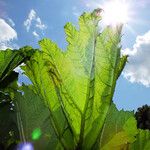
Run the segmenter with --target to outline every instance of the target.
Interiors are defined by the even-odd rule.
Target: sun
[[[104,12],[103,13],[103,20],[104,24],[109,25],[116,26],[118,24],[124,24],[128,22],[129,20],[129,7],[126,1],[124,0],[113,0],[108,2],[107,2],[103,4],[103,8]]]

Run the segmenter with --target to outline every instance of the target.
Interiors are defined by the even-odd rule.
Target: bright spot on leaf
[[[36,129],[32,132],[32,139],[35,140],[39,139],[41,135],[41,130],[38,128]]]
[[[128,22],[129,18],[129,6],[128,6],[129,4],[124,0],[111,0],[113,1],[106,2],[103,6],[104,11],[103,16],[103,20],[106,25],[110,25],[115,26],[118,24],[123,24]]]
[[[33,145],[30,143],[22,143],[20,144],[19,145],[17,149],[18,150],[34,150]]]

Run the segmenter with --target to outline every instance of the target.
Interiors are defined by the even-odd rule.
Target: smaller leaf
[[[100,148],[102,148],[102,150],[119,150],[123,149],[128,146],[129,143],[133,143],[136,140],[135,137],[138,133],[138,131],[136,125],[136,121],[134,117],[132,116],[134,115],[133,112],[125,111],[122,110],[120,111],[119,112],[113,103],[110,108],[104,125],[103,130],[101,134],[100,141]]]
[[[130,140],[130,142],[134,142],[136,140],[135,135],[138,134],[137,123],[134,117],[130,117],[126,122],[123,127],[123,128],[128,135],[128,136]]]
[[[148,130],[143,130],[139,129],[138,131],[139,131],[137,136],[136,137],[136,141],[133,143],[129,145],[129,150],[149,150],[150,148],[150,131]]]
[[[111,150],[109,149],[114,150],[119,150],[123,149],[126,145],[128,143],[129,139],[128,135],[123,131],[121,132],[120,132],[113,136],[113,137],[104,147],[103,146],[101,150]]]
[[[13,70],[14,69],[19,65],[27,60],[31,57],[35,50],[32,47],[26,46],[22,48],[21,48],[18,50],[12,50],[8,49],[4,51],[0,51],[0,82],[6,78]]]

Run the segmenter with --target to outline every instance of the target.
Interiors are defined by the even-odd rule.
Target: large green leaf
[[[115,150],[119,150],[124,148],[128,146],[129,143],[133,143],[136,140],[135,137],[138,133],[138,131],[136,125],[136,121],[134,117],[132,116],[134,116],[133,112],[123,111],[124,110],[118,111],[116,108],[114,104],[112,104],[108,112],[107,117],[103,126],[103,129],[100,135],[100,137],[98,141],[99,147],[100,149],[104,150],[108,150],[110,149]]]
[[[150,148],[150,131],[148,130],[143,130],[139,129],[139,132],[137,136],[136,137],[136,141],[134,143],[130,144],[129,149],[130,150],[149,150]]]
[[[41,150],[54,149],[63,149],[63,146],[61,142],[62,142],[63,138],[67,138],[69,134],[69,130],[66,125],[65,130],[62,134],[62,137],[59,137],[57,133],[56,129],[53,128],[54,124],[54,121],[51,115],[50,109],[45,105],[43,100],[32,90],[32,86],[29,87],[23,86],[22,89],[24,92],[23,96],[21,93],[16,92],[15,95],[15,103],[17,111],[17,114],[18,126],[21,139],[22,142],[30,142],[34,143],[34,146],[36,150]],[[55,112],[57,116],[59,110],[55,108]],[[67,143],[67,147],[71,147],[72,145]],[[71,144],[72,143],[71,139],[67,139],[70,140]]]
[[[13,142],[19,139],[18,135],[18,131],[16,121],[16,113],[14,109],[12,107],[13,103],[11,100],[13,99],[14,95],[14,90],[17,90],[18,86],[17,87],[18,73],[12,71],[22,63],[29,59],[32,54],[34,53],[34,49],[33,49],[30,47],[26,46],[26,47],[21,48],[18,50],[12,50],[8,49],[4,51],[0,51],[0,142],[4,143],[6,147]]]
[[[66,24],[65,29],[67,42],[68,42],[67,50],[64,52],[54,43],[51,40],[45,39],[39,42],[41,48],[41,52],[36,52],[27,65],[23,67],[25,74],[29,77],[33,84],[34,89],[39,96],[45,101],[50,110],[54,124],[54,125],[60,137],[66,125],[72,130],[70,131],[73,135],[75,143],[78,149],[91,149],[99,135],[102,129],[109,107],[110,106],[115,88],[116,82],[126,62],[126,56],[120,58],[120,51],[121,47],[119,46],[121,35],[121,26],[115,28],[107,27],[100,35],[98,23],[101,18],[93,13],[84,13],[79,20],[79,31],[70,23]],[[54,112],[59,109],[57,116]],[[67,142],[64,138],[63,141]]]
[[[61,96],[59,95],[59,91],[57,90],[57,86],[55,85],[51,75],[47,67],[47,65],[45,61],[43,61],[43,57],[42,53],[37,51],[31,59],[31,61],[27,63],[27,66],[23,66],[22,68],[26,71],[27,75],[29,76],[33,83],[33,89],[42,100],[45,101],[45,105],[49,108],[49,113],[52,124],[53,132],[55,132],[56,136],[57,136],[59,141],[64,148],[65,149],[73,149],[74,146],[72,132],[67,120],[66,116],[64,115],[64,111],[61,105]]]
[[[18,77],[18,73],[17,73],[14,71],[10,72],[10,73],[5,79],[0,82],[0,92],[5,93],[5,95],[8,95],[11,99],[9,100],[12,100],[14,96],[14,91],[18,89],[18,83],[17,85]],[[2,99],[1,97],[0,99]]]
[[[22,48],[21,48],[18,50],[14,50],[8,49],[4,51],[0,51],[0,81],[4,80],[13,70],[14,69],[19,65],[22,63],[32,55],[34,51],[32,48],[32,47],[27,46]]]
[[[13,70],[17,67],[22,63],[29,59],[34,52],[35,50],[31,47],[27,46],[22,48],[21,48],[18,50],[12,50],[8,49],[4,51],[0,51],[0,91],[7,92],[9,93],[11,97],[13,97],[13,93],[14,89],[18,89],[17,88],[18,73],[14,72]]]

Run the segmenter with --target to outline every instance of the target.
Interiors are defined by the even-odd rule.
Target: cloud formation
[[[39,35],[36,31],[33,31],[32,33],[35,38],[39,39],[40,36]]]
[[[26,29],[28,33],[31,26],[32,21],[35,20],[36,20],[36,12],[32,9],[28,15],[28,18],[24,21],[24,25],[26,28]]]
[[[37,33],[44,30],[48,27],[43,23],[42,22],[40,17],[39,17],[34,9],[31,9],[26,20],[24,21],[24,25],[27,31],[28,32],[29,32],[31,27],[33,27],[34,31],[33,30],[32,34],[35,38],[39,38],[39,33]]]
[[[42,30],[46,29],[47,28],[45,24],[44,25],[39,17],[37,17],[36,20],[37,24],[36,22],[36,27]]]
[[[8,21],[11,26],[14,27],[15,25],[14,21],[10,18],[8,18]]]
[[[8,24],[7,24],[5,20],[0,18],[0,49],[13,48],[17,46],[18,45],[16,45],[11,42],[15,39],[17,39],[17,32]]]
[[[134,83],[138,83],[142,84],[147,87],[150,87],[150,31],[148,31],[148,32],[141,36],[137,36],[135,44],[134,44],[132,49],[130,49],[128,48],[122,51],[123,54],[127,54],[131,57],[129,57],[129,61],[123,73],[123,76],[131,82]]]
[[[14,39],[18,38],[17,37],[17,34],[15,30],[6,23],[5,20],[1,19],[0,20],[0,30],[1,28],[0,33],[0,41],[4,42],[2,41],[8,41]]]

